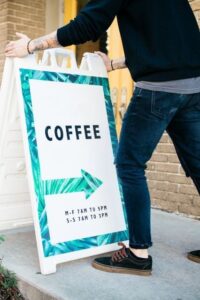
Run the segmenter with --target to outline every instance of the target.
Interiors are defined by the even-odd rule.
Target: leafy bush
[[[2,259],[0,259],[0,300],[24,300],[24,298],[17,287],[17,280],[16,275],[12,272],[4,268],[2,264]],[[0,243],[4,241],[4,237],[2,236],[0,236]]]
[[[17,287],[17,280],[16,275],[12,272],[6,269],[2,266],[2,261],[1,259],[0,266],[0,300],[24,300],[24,298]]]

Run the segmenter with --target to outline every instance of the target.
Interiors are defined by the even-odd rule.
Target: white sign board
[[[114,155],[116,151],[117,141],[113,112],[109,92],[108,81],[103,64],[98,56],[93,54],[87,54],[83,61],[81,69],[74,68],[68,69],[56,66],[55,61],[56,55],[66,54],[63,49],[46,52],[54,62],[54,66],[47,66],[29,65],[21,60],[15,60],[15,72],[18,85],[18,92],[21,111],[21,115],[31,194],[35,228],[41,268],[43,274],[55,272],[57,263],[114,250],[117,248],[117,242],[127,240],[127,233],[124,212],[124,206],[114,164]]]

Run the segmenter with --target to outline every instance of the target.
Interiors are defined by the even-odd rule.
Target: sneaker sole
[[[187,257],[188,259],[194,262],[199,263],[200,263],[200,258],[191,254],[188,254]]]
[[[152,275],[152,271],[150,270],[141,270],[125,268],[115,267],[107,266],[94,262],[92,262],[92,266],[96,269],[107,272],[114,273],[129,274],[143,276],[148,276]]]

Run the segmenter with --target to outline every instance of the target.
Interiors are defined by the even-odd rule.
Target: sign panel
[[[95,76],[90,72],[65,72],[43,67],[25,67],[21,65],[17,68],[19,88],[21,95],[21,105],[22,119],[30,176],[33,209],[41,269],[43,274],[54,272],[57,263],[117,249],[117,242],[127,240],[127,234],[124,210],[124,205],[120,191],[114,163],[114,156],[117,145],[117,139],[113,111],[109,93],[108,78],[99,76]]]
[[[13,60],[7,58],[4,69],[3,76],[1,83],[0,98],[0,230],[7,230],[23,226],[28,226],[33,224],[33,219],[26,170],[25,155],[23,144],[22,131],[18,106],[19,94],[17,93],[15,72]]]

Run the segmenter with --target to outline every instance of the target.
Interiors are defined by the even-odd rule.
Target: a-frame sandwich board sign
[[[29,187],[40,265],[42,274],[47,274],[55,272],[58,263],[116,250],[118,241],[127,241],[127,232],[123,199],[114,164],[114,159],[117,147],[117,138],[106,70],[102,61],[98,55],[88,53],[84,55],[80,68],[77,68],[76,61],[73,53],[62,49],[45,50],[42,61],[38,64],[32,59],[7,59],[5,66],[1,92],[1,100],[5,103],[8,91],[17,98],[19,106],[25,153],[27,174],[29,181]],[[11,80],[17,83],[12,85],[13,91],[9,89]],[[71,67],[67,67],[67,61],[70,56]]]

